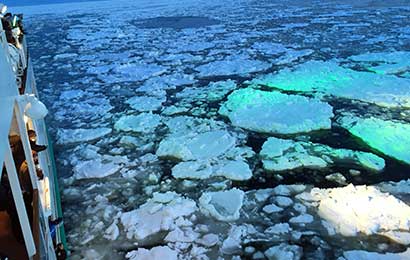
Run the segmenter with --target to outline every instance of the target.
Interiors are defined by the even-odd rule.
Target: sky
[[[59,3],[76,2],[80,2],[91,1],[89,0],[0,0],[0,3],[3,3],[9,6],[20,6],[31,5],[48,4]]]

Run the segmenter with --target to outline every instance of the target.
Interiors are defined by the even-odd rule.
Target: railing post
[[[33,189],[38,189],[37,177],[36,170],[32,154],[32,152],[27,129],[24,120],[23,121],[24,116],[21,110],[19,101],[17,101],[15,107],[15,113],[17,121],[20,134],[21,141],[22,143],[25,156],[28,166]]]
[[[7,141],[8,146],[5,153],[5,163],[12,192],[13,197],[21,227],[25,243],[28,256],[31,257],[36,254],[36,247],[34,242],[32,233],[22,194],[18,177],[14,163],[9,141]]]

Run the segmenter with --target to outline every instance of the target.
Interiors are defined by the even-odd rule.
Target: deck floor
[[[8,214],[4,211],[0,211],[0,255],[4,255],[9,257],[9,259],[14,260],[21,260],[28,259],[26,251],[24,244],[19,243],[14,236],[12,231],[10,219]]]

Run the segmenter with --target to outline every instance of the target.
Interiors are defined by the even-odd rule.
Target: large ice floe
[[[319,100],[296,95],[289,95],[280,93],[275,91],[271,92],[253,89],[252,87],[235,91],[228,96],[228,100],[224,103],[219,110],[220,114],[228,117],[233,125],[241,127],[255,132],[281,134],[293,134],[303,132],[308,132],[316,130],[327,129],[331,128],[331,119],[333,116],[332,107],[328,104]]]
[[[369,70],[379,74],[402,74],[410,70],[410,52],[398,51],[396,52],[385,52],[369,53],[352,56],[350,58],[352,61],[361,62],[363,66]]]
[[[351,134],[359,138],[376,150],[386,155],[406,163],[410,165],[410,124],[380,119],[374,117],[368,118],[361,118],[349,116],[344,116],[339,121],[342,127],[346,128]]]
[[[369,186],[356,186],[350,185],[342,188],[326,189],[320,189],[314,188],[310,193],[314,201],[317,201],[319,216],[332,225],[336,232],[346,236],[354,236],[360,233],[368,235],[377,234],[386,236],[398,242],[404,237],[407,244],[406,235],[400,234],[403,232],[409,234],[410,226],[410,207],[402,201],[393,196],[388,193],[381,192],[377,188]]]
[[[291,69],[287,68],[276,74],[268,74],[251,81],[252,84],[257,84],[288,91],[305,92],[320,96],[326,95],[363,101],[387,107],[410,107],[410,90],[408,87],[410,84],[410,80],[389,75],[380,75],[373,73],[356,71],[342,67],[335,61],[310,61]]]
[[[347,260],[403,260],[410,259],[410,249],[408,249],[404,252],[400,253],[384,253],[370,252],[362,250],[355,250],[347,251],[343,253],[343,257]]]
[[[323,169],[333,165],[356,167],[378,172],[383,170],[385,166],[385,160],[373,154],[369,153],[344,149],[336,149],[326,145],[307,142],[288,140],[271,137],[263,144],[260,154],[264,168],[269,171],[278,171],[291,170],[301,168]]]

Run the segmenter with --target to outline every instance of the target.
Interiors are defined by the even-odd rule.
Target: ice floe
[[[157,76],[162,74],[166,71],[166,67],[160,66],[155,64],[151,64],[127,63],[128,64],[119,65],[115,67],[114,71],[117,73],[122,74],[120,78],[124,81],[128,81],[137,80],[138,81],[150,78],[152,76]]]
[[[350,165],[377,172],[382,171],[385,166],[385,160],[373,154],[364,152],[345,149],[336,149],[326,145],[308,142],[296,141],[270,137],[263,145],[260,154],[263,164],[264,169],[270,171],[278,171],[291,170],[301,168],[323,169],[333,165]]]
[[[376,150],[386,155],[406,163],[410,165],[410,150],[407,148],[410,147],[410,124],[375,118],[374,117],[368,118],[363,118],[348,116],[344,116],[339,121],[342,127],[346,128],[351,134],[359,138]]]
[[[399,51],[397,52],[387,52],[369,53],[357,55],[348,58],[354,61],[366,63],[368,64],[362,64],[368,69],[376,73],[383,74],[401,74],[405,72],[410,70],[410,52]],[[377,63],[377,65],[373,64]]]
[[[265,255],[269,260],[284,259],[298,260],[302,258],[303,249],[300,247],[296,245],[289,245],[284,243],[280,244],[280,245],[272,247],[265,251]]]
[[[381,192],[377,188],[369,186],[356,186],[350,185],[343,188],[325,189],[313,189],[311,193],[315,199],[319,200],[318,214],[329,223],[331,223],[338,233],[347,236],[353,236],[361,232],[368,235],[373,234],[379,234],[388,235],[387,231],[410,230],[410,207],[390,194]]]
[[[207,192],[203,193],[199,200],[200,209],[203,213],[211,216],[221,221],[230,221],[237,220],[240,216],[240,210],[243,204],[244,192],[235,188],[230,190],[215,192]]]
[[[384,253],[370,252],[362,250],[355,250],[347,251],[343,253],[343,257],[347,260],[400,260],[409,259],[410,257],[410,248],[405,251],[400,253]]]
[[[176,251],[171,249],[167,246],[158,246],[150,249],[150,250],[142,248],[129,252],[126,254],[126,258],[132,260],[176,260],[178,259],[178,255]]]
[[[172,168],[172,174],[175,178],[182,179],[207,179],[211,177],[218,176],[224,177],[228,179],[239,181],[251,179],[252,175],[252,171],[250,169],[248,164],[240,160],[235,161],[220,161],[215,165],[211,165],[209,161],[193,161],[181,162]]]
[[[236,138],[232,136],[226,131],[221,130],[217,130],[199,134],[195,136],[169,137],[161,141],[158,149],[156,153],[159,157],[169,158],[173,158],[181,160],[189,160],[208,159],[216,157],[224,153],[235,145]]]
[[[153,111],[158,109],[161,108],[162,103],[166,102],[166,97],[161,97],[163,96],[158,97],[142,96],[138,96],[131,98],[125,102],[128,104],[134,109],[137,111]]]
[[[141,113],[141,114],[134,116],[136,115],[127,115],[123,116],[116,122],[114,126],[116,130],[121,131],[143,133],[149,133],[155,131],[155,130],[161,123],[161,116],[157,115],[158,114],[146,113]]]
[[[288,49],[283,45],[279,43],[265,42],[257,42],[252,45],[252,48],[264,54],[269,55],[275,55],[283,53],[287,51]]]
[[[103,163],[100,159],[93,159],[95,160],[84,161],[77,164],[75,166],[73,170],[74,172],[74,177],[77,179],[100,178],[102,178],[113,174],[119,171],[120,167],[119,165],[112,162]]]
[[[83,142],[92,141],[99,139],[111,133],[113,129],[109,128],[96,128],[94,129],[59,129],[57,134],[58,138],[58,143],[61,144],[66,144]]]
[[[176,93],[176,97],[180,99],[184,99],[184,102],[188,101],[189,102],[197,101],[212,102],[218,101],[224,98],[227,93],[235,89],[236,87],[235,81],[231,80],[223,81],[213,82],[209,83],[208,86],[202,87],[198,87],[186,88],[180,92]]]
[[[199,71],[199,76],[204,77],[223,75],[242,75],[246,74],[265,70],[271,67],[269,63],[257,60],[253,60],[246,56],[234,55],[235,56],[230,56],[224,59],[225,60],[214,61],[207,64],[201,65],[195,68],[195,70]]]
[[[233,125],[257,132],[265,133],[288,134],[324,129],[329,129],[331,126],[331,119],[333,116],[332,107],[328,104],[318,100],[295,95],[288,95],[277,92],[270,92],[248,88],[235,91],[229,96],[227,101],[220,108],[219,113],[229,118]]]
[[[154,193],[152,198],[135,210],[123,213],[120,218],[128,237],[130,239],[134,238],[138,240],[142,240],[149,236],[157,233],[161,231],[168,231],[176,228],[177,226],[175,222],[179,217],[189,216],[197,210],[195,201],[183,197],[173,192],[169,192],[165,193]]]
[[[373,73],[356,71],[342,67],[336,61],[310,61],[291,69],[287,68],[276,74],[271,74],[265,75],[253,80],[251,83],[262,85],[289,91],[306,92],[319,96],[328,95],[338,97],[358,100],[388,107],[410,107],[410,91],[408,88],[410,80],[388,75],[380,75]]]

